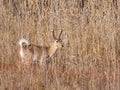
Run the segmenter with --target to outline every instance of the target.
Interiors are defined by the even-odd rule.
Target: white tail
[[[23,38],[18,41],[20,42],[18,42],[21,47],[22,47],[22,44],[25,43],[28,45],[29,45],[29,41]]]
[[[54,32],[55,31],[52,32],[54,40],[54,42],[49,46],[39,46],[30,44],[29,41],[25,40],[27,39],[22,39],[19,41],[20,49],[20,55],[22,59],[23,63],[24,61],[28,63],[29,61],[30,63],[30,60],[36,61],[40,61],[42,65],[42,62],[48,60],[57,50],[59,48],[63,47],[63,43],[60,37],[62,33],[62,29],[58,38],[55,37]]]
[[[29,41],[23,38],[21,39],[20,39],[18,43],[19,43],[20,47],[20,52],[19,52],[22,59],[22,62],[24,62],[24,56],[25,58],[24,52],[24,48],[26,44],[28,46],[29,45]]]

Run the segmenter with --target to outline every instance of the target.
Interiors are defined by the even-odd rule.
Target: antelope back
[[[35,61],[44,60],[49,54],[49,47],[41,46],[32,45],[28,47],[30,51],[30,53],[31,51],[33,55],[32,58],[33,56],[33,61]]]

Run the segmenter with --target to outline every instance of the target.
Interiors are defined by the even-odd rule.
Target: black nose
[[[62,47],[64,47],[63,44]]]

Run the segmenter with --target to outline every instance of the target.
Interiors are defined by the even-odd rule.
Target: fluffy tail
[[[21,39],[20,39],[18,43],[19,43],[20,47],[23,47],[23,45],[27,45],[28,46],[30,44],[29,41],[23,38]]]
[[[22,62],[24,62],[23,58],[24,60],[24,48],[25,50],[30,43],[29,42],[29,41],[23,38],[21,39],[20,39],[18,43],[19,43],[20,47],[20,52],[19,52],[22,59]]]

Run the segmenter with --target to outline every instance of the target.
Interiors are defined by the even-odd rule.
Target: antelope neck
[[[49,48],[49,53],[50,57],[56,52],[57,48],[56,44],[54,43],[52,43]]]

